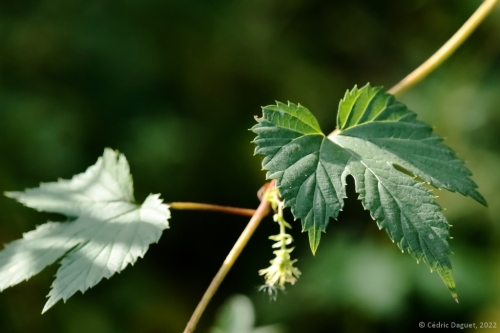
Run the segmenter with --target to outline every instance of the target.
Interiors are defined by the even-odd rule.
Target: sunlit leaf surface
[[[110,278],[114,273],[119,272],[145,254],[150,244],[158,241],[163,230],[168,228],[169,209],[157,195],[149,195],[141,206],[134,203],[132,178],[129,172],[128,163],[124,156],[110,149],[106,149],[103,156],[99,158],[96,164],[88,168],[86,172],[75,176],[70,180],[61,180],[51,183],[42,183],[39,187],[21,192],[7,192],[7,196],[14,198],[27,206],[38,210],[66,215],[71,220],[63,223],[48,222],[25,234],[22,238],[7,245],[0,253],[0,291],[28,279],[59,259],[63,258],[47,302],[43,310],[45,312],[61,299],[65,301],[77,291],[83,292],[97,284],[104,278]]]

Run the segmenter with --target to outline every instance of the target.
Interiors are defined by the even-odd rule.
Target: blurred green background
[[[254,157],[251,128],[261,106],[288,100],[305,105],[316,115],[325,132],[334,130],[337,105],[345,90],[369,82],[389,88],[425,60],[454,33],[482,1],[445,0],[373,1],[285,0],[120,0],[1,0],[0,11],[0,191],[22,189],[82,172],[108,147],[122,151],[130,161],[138,202],[151,193],[161,193],[165,201],[195,201],[253,208],[259,204],[255,193],[265,180],[260,157]],[[299,223],[293,222],[297,265],[304,275],[292,286],[274,302],[256,289],[264,282],[257,272],[273,258],[269,235],[277,233],[277,225],[266,217],[217,293],[200,323],[197,332],[209,332],[219,307],[234,293],[247,295],[255,305],[256,326],[278,325],[285,332],[419,332],[418,322],[496,322],[500,328],[500,147],[500,11],[498,7],[463,46],[432,75],[399,98],[431,125],[467,163],[490,207],[484,208],[469,198],[441,191],[439,201],[452,225],[452,261],[460,302],[457,306],[437,274],[400,251],[375,224],[361,206],[350,180],[345,208],[337,221],[332,220],[315,257],[311,255],[306,235],[301,233]],[[58,265],[52,265],[37,276],[0,294],[0,333],[49,332],[146,332],[181,332],[202,295],[248,219],[211,213],[172,211],[171,229],[133,266],[92,288],[40,315]],[[56,215],[38,213],[2,196],[0,200],[0,243],[8,243],[47,220],[62,220]]]

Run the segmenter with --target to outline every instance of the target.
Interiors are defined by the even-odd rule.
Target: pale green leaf
[[[486,205],[486,200],[476,191],[477,186],[469,177],[471,173],[449,147],[442,145],[442,139],[434,134],[429,126],[415,119],[417,115],[381,89],[367,85],[360,89],[356,87],[347,93],[339,105],[337,116],[337,129],[327,137],[319,129],[309,110],[299,105],[279,103],[275,106],[263,107],[263,118],[257,118],[258,124],[251,129],[257,134],[255,153],[265,156],[262,164],[268,179],[276,179],[280,193],[296,218],[301,218],[303,230],[309,232],[311,248],[315,252],[319,244],[320,237],[331,217],[336,218],[344,205],[346,177],[350,174],[354,177],[359,198],[380,227],[385,229],[392,240],[398,243],[401,250],[407,251],[419,261],[424,261],[433,269],[437,270],[451,291],[455,295],[449,258],[448,233],[449,225],[437,204],[431,191],[421,184],[420,179],[436,187],[458,192]]]
[[[119,272],[145,254],[150,244],[158,241],[163,230],[168,228],[169,209],[157,195],[150,195],[140,207],[133,202],[133,186],[128,164],[124,156],[110,149],[106,149],[103,156],[99,158],[96,164],[88,168],[86,172],[75,176],[70,180],[62,180],[52,183],[42,183],[40,187],[20,192],[7,192],[6,195],[16,199],[29,207],[42,211],[64,214],[73,220],[63,223],[49,222],[26,234],[22,238],[7,245],[0,253],[0,290],[17,284],[40,272],[44,268],[63,257],[43,313],[61,299],[65,301],[77,291],[83,292],[95,285],[104,278],[110,278],[114,273]]]

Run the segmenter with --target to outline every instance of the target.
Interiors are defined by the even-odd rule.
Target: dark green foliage
[[[337,119],[337,129],[327,137],[322,133],[314,116],[303,106],[290,103],[264,107],[263,116],[252,129],[258,135],[255,140],[256,148],[255,153],[265,155],[262,165],[268,171],[267,179],[276,179],[280,193],[296,218],[301,218],[303,230],[308,231],[312,251],[316,252],[321,237],[331,217],[337,218],[345,197],[346,176],[350,175],[354,177],[359,198],[377,222],[379,228],[384,228],[391,239],[396,242],[402,251],[408,251],[417,261],[421,260],[439,273],[456,299],[455,286],[451,273],[451,264],[448,258],[449,225],[431,191],[415,178],[418,177],[436,187],[458,192],[486,205],[486,201],[476,190],[477,185],[468,177],[471,173],[449,148],[441,144],[442,139],[432,133],[432,129],[416,119],[416,114],[381,89],[367,85],[359,90],[356,86],[340,101]],[[398,170],[395,165],[406,169],[413,177]]]

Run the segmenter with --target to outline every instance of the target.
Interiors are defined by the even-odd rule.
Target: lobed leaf
[[[449,225],[434,199],[433,193],[418,181],[417,177],[435,187],[458,192],[486,205],[486,201],[476,189],[477,185],[468,177],[472,174],[451,149],[442,144],[442,138],[434,134],[429,126],[416,119],[416,114],[380,88],[367,85],[360,89],[356,87],[346,93],[339,105],[337,116],[337,129],[327,137],[321,132],[311,112],[301,105],[279,103],[275,106],[263,107],[263,117],[256,119],[258,123],[251,129],[257,134],[255,154],[265,155],[262,163],[263,169],[268,170],[267,179],[274,179],[286,206],[290,207],[294,216],[301,219],[303,231],[308,231],[312,252],[316,251],[330,218],[336,218],[342,208],[347,175],[352,175],[356,183],[356,190],[364,207],[368,209],[380,228],[384,228],[392,240],[396,242],[402,251],[407,251],[419,261],[423,261],[438,272],[456,299],[455,286],[451,273],[451,264],[448,258],[449,246],[447,241]]]
[[[105,278],[110,278],[114,273],[122,271],[129,264],[134,264],[138,257],[142,257],[151,243],[158,241],[163,230],[168,228],[169,209],[157,195],[150,195],[140,207],[133,202],[133,186],[128,164],[124,156],[110,149],[106,149],[95,165],[88,168],[86,172],[75,176],[70,180],[62,180],[52,183],[42,183],[39,187],[21,192],[6,192],[7,197],[14,198],[29,207],[42,211],[64,214],[74,220],[65,223],[49,222],[26,234],[22,238],[7,245],[0,253],[0,291],[28,279],[59,259],[63,258],[42,314],[61,299],[65,301],[77,291],[83,292],[92,287]]]

